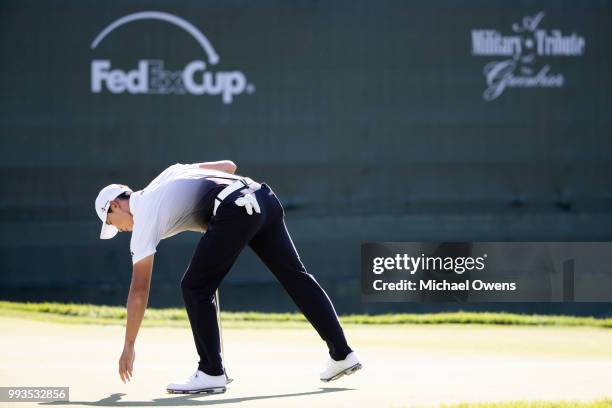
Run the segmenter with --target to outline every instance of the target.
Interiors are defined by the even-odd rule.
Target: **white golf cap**
[[[133,192],[128,186],[119,184],[112,184],[103,188],[99,193],[95,201],[95,207],[98,215],[102,222],[102,226],[100,235],[100,239],[109,239],[114,237],[118,233],[118,229],[112,225],[106,224],[107,214],[110,207],[110,202],[126,191]]]

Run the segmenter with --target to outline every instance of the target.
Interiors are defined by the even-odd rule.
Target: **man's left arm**
[[[147,305],[152,274],[154,253],[134,263],[131,283],[127,303],[127,317],[124,347],[119,363],[119,374],[121,379],[124,383],[133,376],[133,366],[135,355],[134,347],[137,335],[142,322]]]

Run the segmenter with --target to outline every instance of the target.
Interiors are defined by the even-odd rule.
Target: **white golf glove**
[[[239,206],[244,207],[249,215],[253,215],[253,209],[255,209],[255,212],[260,213],[261,211],[258,203],[256,197],[252,194],[254,193],[250,193],[238,198],[234,203]]]

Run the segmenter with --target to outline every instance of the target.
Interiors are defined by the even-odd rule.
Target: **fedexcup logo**
[[[542,11],[533,16],[525,16],[520,23],[514,23],[512,27],[513,35],[502,35],[499,31],[491,29],[475,29],[471,31],[472,46],[471,55],[476,56],[496,56],[509,58],[498,61],[492,61],[486,64],[483,71],[487,87],[483,94],[483,99],[488,102],[498,98],[508,88],[558,88],[563,86],[566,80],[563,74],[553,72],[549,64],[538,64],[537,59],[541,57],[576,57],[584,55],[585,45],[585,38],[573,32],[565,36],[560,29],[545,30],[537,28],[546,14]]]
[[[143,11],[124,16],[116,20],[101,31],[95,38],[91,44],[91,49],[95,50],[105,38],[115,30],[124,25],[141,20],[158,20],[172,24],[184,30],[198,43],[204,52],[207,61],[195,59],[187,63],[182,69],[174,71],[165,69],[165,64],[163,60],[159,59],[154,60],[144,59],[139,60],[136,67],[127,71],[114,67],[109,59],[94,59],[91,63],[91,93],[100,93],[107,91],[114,94],[167,94],[220,95],[223,103],[230,104],[237,95],[254,92],[255,88],[253,84],[248,83],[246,77],[243,72],[235,70],[229,71],[215,71],[210,69],[221,61],[219,56],[204,34],[189,22],[175,15],[157,11]]]

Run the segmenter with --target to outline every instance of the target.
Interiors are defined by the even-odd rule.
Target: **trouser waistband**
[[[261,184],[255,181],[248,177],[244,177],[230,184],[222,190],[217,195],[214,200],[213,216],[215,215],[218,207],[224,199],[228,197],[232,193],[238,190],[246,189],[250,189],[252,191],[256,191],[261,188]]]

